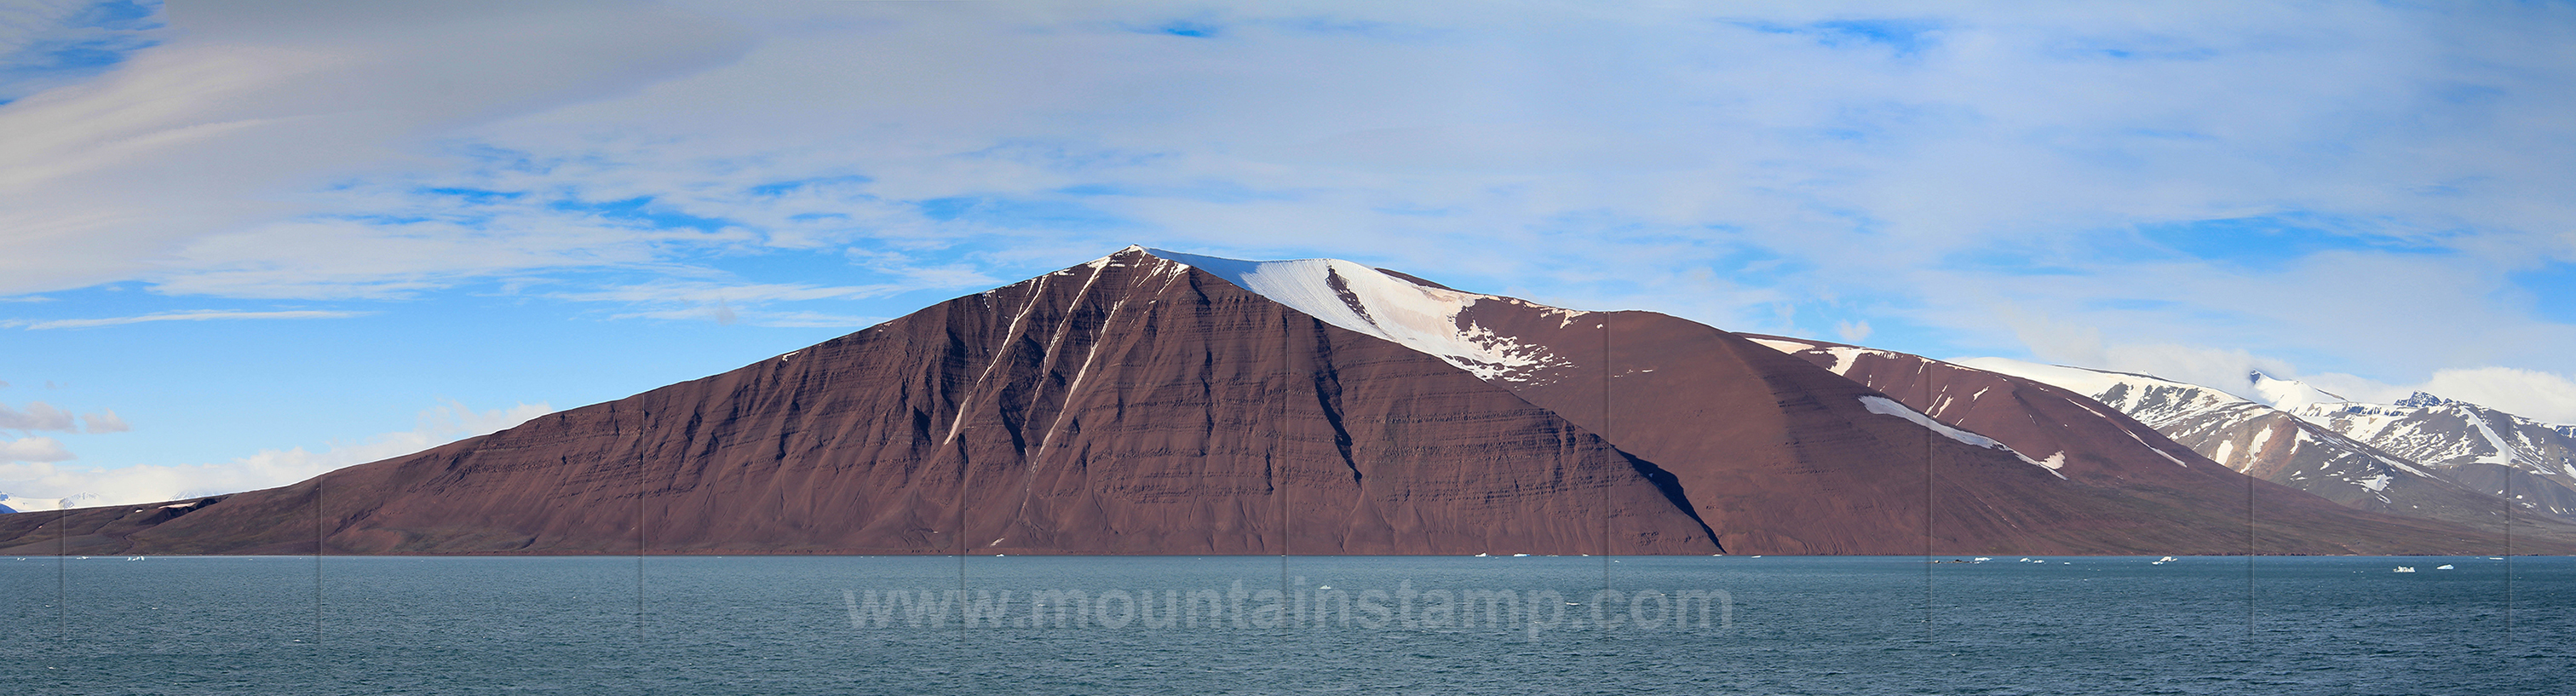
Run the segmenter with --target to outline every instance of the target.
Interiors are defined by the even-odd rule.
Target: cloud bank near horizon
[[[140,504],[254,490],[292,484],[340,468],[410,454],[453,441],[498,432],[554,410],[547,404],[518,404],[510,408],[476,411],[460,403],[451,402],[419,412],[414,429],[377,435],[357,442],[335,443],[316,452],[300,447],[282,450],[266,450],[226,462],[178,465],[135,465],[101,469],[91,469],[57,464],[76,458],[50,438],[30,438],[0,443],[0,493],[26,498],[49,499],[77,498],[79,505]]]

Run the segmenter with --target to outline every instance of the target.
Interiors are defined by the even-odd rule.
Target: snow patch
[[[1815,348],[1817,344],[1808,343],[1783,339],[1746,337],[1751,341],[1784,353],[1796,353]]]
[[[1847,376],[1857,357],[1865,353],[1874,352],[1867,349],[1850,346],[1836,346],[1826,348],[1825,352],[1837,361],[1828,369],[1836,374]]]
[[[2479,463],[2486,463],[2510,466],[2521,461],[2515,450],[2495,431],[2484,417],[2474,412],[2465,412],[2461,415],[2475,427],[2486,441],[2495,449],[2495,453],[2479,457],[2475,461]]]
[[[1860,396],[1859,401],[1872,413],[1899,417],[1959,442],[1978,447],[1993,449],[2009,453],[2024,462],[2047,469],[2061,479],[2067,478],[2054,467],[2032,459],[1991,438],[1947,425],[1911,409],[1900,403],[1882,396]],[[2051,459],[2062,464],[2062,452]]]
[[[2266,403],[2276,408],[2288,410],[2314,404],[2350,402],[2347,398],[2312,387],[2300,381],[2277,379],[2258,371],[2248,372],[2249,388]]]
[[[1564,313],[1566,322],[1588,313],[1538,305],[1514,299],[1420,285],[1357,263],[1332,259],[1273,261],[1245,261],[1148,249],[1158,257],[1204,270],[1241,287],[1332,325],[1386,340],[1444,360],[1487,381],[1527,382],[1548,369],[1572,365],[1541,346],[1526,344],[1462,317],[1480,302],[1506,302]]]

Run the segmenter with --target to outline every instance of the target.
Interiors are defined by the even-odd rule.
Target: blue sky
[[[1125,4],[1095,7],[994,3],[479,3],[407,6],[25,2],[0,12],[0,256],[0,494],[170,497],[273,484],[740,366],[953,297],[1080,262],[1131,243],[1245,258],[1339,257],[1402,270],[1451,285],[1585,309],[1651,308],[1731,329],[1845,340],[1944,357],[1999,355],[2165,375],[2219,386],[2254,367],[2376,400],[2422,388],[2564,423],[2576,414],[2576,120],[2576,10],[2565,3],[2317,5],[2286,3],[2116,6],[1751,4],[1675,9],[1563,4]]]

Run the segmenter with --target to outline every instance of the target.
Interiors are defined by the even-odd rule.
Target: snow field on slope
[[[1208,271],[1242,287],[1335,326],[1383,339],[1440,358],[1487,381],[1527,381],[1538,368],[1567,364],[1540,346],[1526,345],[1472,322],[1462,326],[1459,317],[1479,301],[1513,301],[1506,298],[1419,285],[1360,264],[1333,259],[1312,259],[1281,261],[1245,261],[1148,249],[1153,255]],[[1586,312],[1541,307],[1562,314],[1567,323]],[[1332,287],[1337,277],[1343,287]]]
[[[1949,426],[1911,409],[1891,399],[1875,395],[1858,397],[1866,409],[1874,413],[1899,417],[1956,441],[1978,447],[1998,450],[2012,454],[2023,462],[2046,469],[2061,479],[2067,478],[2056,470],[2063,464],[2063,452],[2052,456],[2047,463],[2034,460],[1991,438]]]

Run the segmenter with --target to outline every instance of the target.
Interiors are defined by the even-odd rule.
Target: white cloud
[[[0,260],[0,294],[69,288],[145,274],[198,237],[296,213],[277,196],[400,159],[412,144],[453,126],[613,94],[734,56],[745,40],[719,23],[656,8],[595,3],[444,3],[433,7],[366,3],[283,2],[182,5],[170,19],[182,32],[168,44],[139,51],[105,77],[28,96],[0,108],[0,183],[0,238],[13,252]]]
[[[0,322],[0,326],[15,326],[33,330],[75,328],[89,328],[161,321],[186,321],[347,318],[367,315],[373,312],[312,310],[260,311],[190,310],[123,317],[53,320],[16,320]]]
[[[2383,403],[2390,402],[2419,391],[2450,399],[2474,403],[2546,423],[2576,424],[2576,381],[2560,373],[2489,366],[2476,368],[2437,370],[2424,381],[2406,384],[2390,384],[2343,374],[2322,374],[2306,379],[2317,386],[2360,400]]]
[[[1845,342],[1857,343],[1866,339],[1871,335],[1872,330],[1867,321],[1852,322],[1848,321],[1838,321],[1836,327],[1837,336]]]
[[[0,403],[0,430],[74,432],[76,428],[73,414],[69,411],[58,408],[40,401],[30,403],[24,412]]]
[[[18,0],[0,5],[0,100],[15,99],[36,91],[79,81],[97,72],[97,55],[128,50],[150,43],[160,26],[147,14],[151,8],[143,4],[103,3],[92,0]]]
[[[72,458],[49,439],[35,437],[6,446],[12,463],[0,464],[0,490],[27,497],[57,498],[78,494],[97,496],[90,504],[107,505],[145,503],[267,488],[289,484],[339,468],[405,455],[456,440],[498,431],[552,411],[546,404],[521,404],[505,409],[475,411],[459,403],[451,402],[421,412],[415,429],[381,434],[356,443],[337,443],[315,451],[300,447],[283,450],[268,450],[220,464],[142,465],[103,469],[91,469],[50,463]],[[18,456],[22,446],[35,456]]]
[[[0,463],[39,462],[55,462],[75,459],[76,455],[62,448],[58,441],[44,437],[28,437],[0,443]]]
[[[87,414],[83,416],[85,432],[94,433],[127,432],[131,430],[130,425],[111,409],[103,409],[99,412]]]

